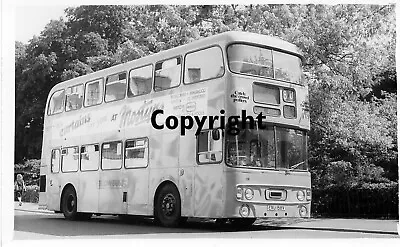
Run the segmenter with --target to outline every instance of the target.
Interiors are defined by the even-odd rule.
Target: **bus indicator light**
[[[243,192],[241,188],[237,188],[237,192],[236,197],[238,199],[242,199],[243,193]]]
[[[306,199],[307,201],[311,201],[312,194],[311,190],[307,190],[306,193]]]

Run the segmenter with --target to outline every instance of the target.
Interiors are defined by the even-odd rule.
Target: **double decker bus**
[[[241,226],[252,225],[257,218],[290,217],[309,217],[311,201],[311,180],[307,162],[307,132],[310,127],[309,119],[308,90],[304,82],[301,66],[303,58],[296,46],[276,38],[258,34],[241,32],[226,32],[221,34],[201,39],[182,46],[59,83],[49,93],[45,111],[43,144],[40,173],[40,206],[64,214],[65,218],[70,220],[90,218],[91,214],[136,215],[152,217],[164,226],[175,226],[189,218],[211,218]],[[236,134],[227,133],[228,126],[217,126],[211,128],[210,118],[206,119],[202,129],[197,133],[197,121],[183,136],[177,122],[166,116],[218,116],[222,117],[240,116],[244,110],[247,116],[257,117],[261,112],[265,117],[262,129],[258,122],[251,128],[249,119],[236,124]],[[157,129],[151,123],[152,114],[158,110],[164,111],[156,119],[158,125],[165,124],[165,128]]]

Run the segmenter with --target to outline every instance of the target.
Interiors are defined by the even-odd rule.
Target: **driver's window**
[[[222,161],[222,135],[221,130],[217,129],[219,130],[206,130],[201,132],[200,133],[197,137],[197,159],[199,164],[210,163],[218,163]]]

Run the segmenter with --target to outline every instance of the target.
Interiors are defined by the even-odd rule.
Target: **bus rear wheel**
[[[162,225],[168,227],[174,227],[178,226],[181,222],[181,202],[179,193],[176,188],[176,187],[171,184],[167,184],[160,190],[156,197],[155,204],[155,220]]]
[[[73,187],[69,186],[70,187],[67,187],[62,197],[62,210],[64,217],[68,220],[76,220],[78,219],[77,206],[77,198],[75,190]]]
[[[256,218],[232,218],[234,219],[230,219],[231,224],[235,227],[248,227],[252,225],[256,220]]]

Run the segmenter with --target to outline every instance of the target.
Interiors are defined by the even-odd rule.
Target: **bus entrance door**
[[[222,135],[221,130],[207,130],[200,133],[198,137],[197,160],[197,164],[195,167],[194,182],[195,200],[194,204],[196,217],[217,217],[221,215],[222,211],[222,180],[221,182],[222,174],[222,169],[221,165],[222,157]],[[219,131],[219,134],[215,132]]]

